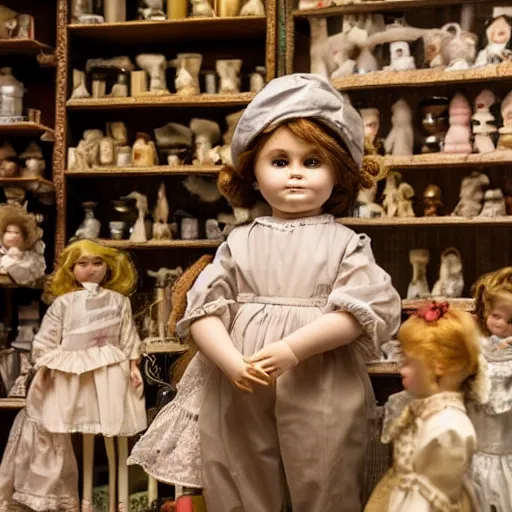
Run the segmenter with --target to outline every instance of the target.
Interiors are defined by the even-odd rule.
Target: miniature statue
[[[421,153],[434,153],[441,152],[444,144],[444,139],[449,126],[449,102],[448,98],[437,96],[424,99],[419,104],[419,108],[422,116],[421,123],[424,130],[427,134],[423,141],[421,149]]]
[[[147,196],[144,195],[136,191],[134,191],[121,199],[130,199],[135,200],[136,204],[136,208],[138,212],[138,216],[136,221],[132,229],[129,239],[134,242],[147,242],[145,221],[146,215],[148,212],[148,205]]]
[[[469,102],[461,93],[457,93],[452,100],[449,107],[450,123],[450,127],[445,137],[443,152],[447,153],[468,154],[472,153],[471,136],[470,124],[472,111]]]
[[[479,94],[475,100],[475,112],[472,118],[473,131],[474,137],[474,148],[477,153],[488,153],[492,152],[496,149],[491,134],[497,133],[498,129],[494,124],[495,118],[490,109],[496,102],[496,97],[491,91],[486,89]]]
[[[380,137],[378,137],[380,126],[380,113],[378,108],[364,108],[359,110],[362,117],[364,126],[364,133],[366,141],[367,141],[375,154],[379,154],[383,156],[385,155],[384,140]]]
[[[240,72],[242,65],[242,60],[238,59],[225,59],[216,61],[216,70],[220,78],[219,94],[236,94],[240,92]]]
[[[155,299],[149,309],[150,321],[149,337],[144,340],[145,344],[152,343],[164,343],[177,340],[169,331],[168,322],[172,307],[171,294],[173,285],[183,273],[182,268],[169,269],[164,267],[156,271],[147,270],[148,275],[156,279],[155,288]],[[156,330],[153,326],[154,324],[153,317],[153,309],[156,305]]]
[[[385,216],[385,212],[383,208],[378,204],[375,201],[377,190],[377,181],[375,181],[371,187],[365,189],[361,189],[358,194],[357,201],[358,205],[358,209],[357,216],[361,218],[379,218]]]
[[[463,274],[463,270],[460,253],[456,248],[450,248],[442,252],[441,261],[438,281],[434,285],[432,292],[432,297],[458,298],[462,297],[464,285]]]
[[[265,82],[266,68],[262,66],[257,66],[253,72],[250,77],[250,92],[255,94],[259,92],[264,88]]]
[[[166,15],[164,11],[164,0],[140,0],[140,5],[141,5],[138,9],[139,15],[139,19],[145,20],[160,21],[167,19]]]
[[[390,43],[390,52],[391,60],[390,65],[383,67],[384,71],[403,71],[412,70],[416,69],[414,58],[410,54],[410,47],[408,43],[403,41],[399,41]]]
[[[311,37],[310,50],[311,72],[334,79],[351,75],[355,72],[356,61],[352,58],[355,44],[351,39],[349,33],[343,32],[327,37],[327,26],[325,18],[309,18]],[[327,70],[332,68],[330,74]]]
[[[181,228],[180,230],[182,240],[197,240],[199,237],[199,226],[198,219],[193,217],[183,217],[181,221]]]
[[[152,94],[169,94],[166,84],[165,69],[166,71],[167,61],[165,56],[160,54],[141,54],[136,57],[136,64],[143,69],[149,74],[150,78],[149,93]]]
[[[44,256],[45,245],[42,240],[42,231],[37,225],[35,216],[27,212],[25,208],[16,204],[0,204],[0,274],[8,274],[14,282],[21,286],[34,286],[39,279],[43,277],[46,267]]]
[[[115,164],[116,158],[116,151],[113,138],[108,135],[101,138],[99,142],[99,162],[101,166],[111,166]]]
[[[93,201],[87,201],[82,203],[83,208],[85,213],[84,219],[75,233],[74,239],[93,239],[98,238],[101,230],[101,225],[100,221],[95,218],[94,214],[94,210],[97,205],[97,203]]]
[[[414,142],[414,132],[412,126],[412,113],[411,109],[405,100],[399,99],[392,107],[392,128],[385,140],[385,147],[386,153],[395,156],[407,156],[413,154]]]
[[[443,216],[443,208],[444,206],[442,198],[442,192],[439,186],[431,184],[432,185],[428,185],[424,192],[423,197],[424,212],[424,216],[428,217],[437,216]]]
[[[175,83],[176,93],[181,96],[191,96],[200,94],[199,75],[203,58],[201,54],[187,53],[178,54],[176,59],[169,61],[169,65],[176,67],[176,74]]]
[[[487,190],[484,195],[484,202],[483,207],[481,211],[478,216],[481,217],[499,217],[507,215],[506,209],[506,205],[503,193],[501,189],[496,189],[492,190]]]
[[[430,252],[425,249],[415,249],[409,251],[409,260],[413,270],[413,275],[411,281],[408,286],[407,295],[406,299],[421,299],[430,297],[430,291],[427,280],[426,269],[430,259]]]
[[[248,0],[242,7],[239,14],[241,16],[265,16],[265,8],[264,4],[262,0]]]
[[[190,0],[192,6],[192,10],[191,17],[214,17],[216,16],[215,12],[213,8],[209,2],[209,0]]]
[[[214,145],[220,138],[220,127],[216,122],[205,119],[193,118],[190,123],[190,129],[195,133],[195,155],[196,157],[193,162],[196,165],[211,165],[213,162],[209,155],[210,150],[212,149]]]
[[[411,185],[403,181],[398,187],[397,194],[397,217],[405,218],[408,217],[415,217],[414,211],[412,207],[412,201],[411,201],[415,194],[415,192]]]
[[[154,221],[153,226],[153,240],[172,240],[172,235],[168,224],[169,212],[169,205],[167,200],[165,183],[163,181],[159,187],[156,207],[153,212],[153,217]]]
[[[136,140],[132,148],[132,164],[137,167],[149,167],[157,165],[158,159],[155,144],[146,133],[140,132],[136,134]]]
[[[106,125],[106,134],[112,139],[115,149],[116,157],[120,148],[128,144],[128,135],[126,125],[121,121],[116,122],[108,122]]]
[[[478,215],[482,209],[482,201],[484,196],[483,187],[486,187],[491,183],[488,176],[477,171],[473,171],[470,176],[464,178],[461,183],[460,193],[459,195],[460,199],[451,215],[453,216],[474,217]]]
[[[401,181],[401,175],[396,172],[390,172],[386,177],[386,182],[385,187],[383,193],[383,207],[386,213],[386,217],[393,217],[397,216],[398,208],[398,187]]]
[[[117,82],[113,85],[111,90],[110,97],[129,97],[128,82],[128,75],[125,73],[119,73],[117,78]]]
[[[96,129],[85,130],[83,134],[83,138],[79,143],[75,151],[75,165],[74,169],[79,170],[87,170],[99,166],[100,162],[99,157],[99,142],[104,136],[103,131]]]
[[[167,162],[169,167],[178,167],[182,165],[182,163],[178,155],[173,154],[169,154],[167,157]]]
[[[0,148],[0,177],[10,178],[19,175],[19,167],[16,161],[17,155],[14,149],[10,143],[5,141]]]
[[[60,256],[59,264],[49,283],[49,290],[54,299],[33,342],[32,355],[36,370],[27,397],[27,407],[18,414],[6,448],[10,456],[3,459],[0,471],[2,483],[0,498],[8,510],[15,510],[21,505],[36,506],[42,510],[79,510],[78,473],[71,435],[81,432],[83,441],[83,473],[82,512],[92,512],[94,452],[94,436],[98,434],[104,437],[108,462],[109,510],[129,510],[129,479],[126,461],[128,454],[128,438],[146,429],[147,423],[142,379],[138,366],[141,345],[133,319],[129,296],[136,284],[136,273],[128,255],[88,240],[81,240],[67,246]],[[41,463],[44,459],[45,467],[51,468],[41,480]],[[118,453],[116,458],[115,439],[117,438]]]
[[[24,161],[24,165],[21,170],[20,176],[27,178],[40,178],[44,177],[44,172],[46,165],[41,149],[35,142],[31,142],[24,151],[20,154],[19,158]]]
[[[71,99],[77,99],[90,98],[91,96],[87,89],[85,72],[73,68],[73,85],[72,90]]]
[[[512,92],[509,92],[503,100],[501,104],[501,114],[503,126],[498,129],[500,134],[497,148],[500,150],[512,149]]]
[[[233,165],[231,157],[231,149],[229,145],[224,145],[222,146],[217,146],[211,149],[209,153],[209,157],[216,166],[221,164],[226,165]]]
[[[443,38],[441,45],[441,55],[447,71],[467,70],[474,63],[476,55],[477,49],[478,38],[475,34],[462,30],[461,26],[457,23],[450,23],[443,26],[441,30],[448,34],[448,37]]]
[[[487,44],[485,48],[479,52],[478,56],[475,63],[475,67],[485,66],[491,64],[497,64],[511,59],[512,55],[511,49],[512,19],[512,8],[508,7],[498,8],[500,7],[494,7],[493,17],[486,22],[486,40]]]
[[[222,240],[223,238],[222,232],[219,226],[219,223],[217,219],[207,219],[205,224],[205,228],[206,238],[209,240]]]

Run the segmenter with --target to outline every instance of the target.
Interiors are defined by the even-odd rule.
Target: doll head
[[[23,207],[16,204],[4,204],[0,206],[0,245],[2,245],[7,249],[16,248],[22,251],[29,249],[41,238],[41,231],[36,222],[35,216],[27,212]]]
[[[272,80],[255,98],[240,118],[231,145],[233,167],[225,167],[218,176],[218,187],[233,207],[252,208],[261,195],[265,198],[274,211],[299,217],[316,214],[318,210],[338,216],[348,215],[361,188],[369,188],[373,182],[371,178],[381,172],[381,159],[376,156],[363,158],[364,138],[362,119],[355,109],[324,79],[315,75],[295,74]]]
[[[480,351],[477,326],[470,314],[462,311],[450,309],[447,303],[439,304],[434,302],[419,311],[402,324],[398,334],[398,338],[405,357],[401,372],[404,386],[407,390],[418,397],[426,397],[441,391],[459,391],[467,379],[478,374],[480,363],[479,359]]]
[[[487,274],[483,276],[477,281],[473,287],[472,292],[475,302],[475,309],[478,322],[480,327],[484,334],[489,335],[495,335],[501,338],[506,338],[512,336],[512,267],[506,267],[499,270]]]
[[[58,296],[80,289],[83,282],[91,282],[99,284],[103,287],[128,296],[134,289],[136,282],[136,272],[128,256],[124,253],[116,249],[110,248],[89,240],[81,240],[66,246],[59,259],[58,268],[52,277],[49,287],[52,294]]]

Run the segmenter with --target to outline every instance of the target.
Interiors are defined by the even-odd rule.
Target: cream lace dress
[[[29,389],[26,408],[20,412],[13,425],[0,468],[0,512],[10,512],[16,504],[23,504],[37,511],[55,510],[75,511],[78,506],[78,472],[69,434],[76,432],[109,436],[131,436],[145,429],[147,425],[145,406],[142,389],[135,390],[130,383],[130,360],[139,358],[140,341],[133,321],[129,298],[86,282],[83,289],[56,298],[44,317],[39,331],[33,341],[32,357],[37,371]]]
[[[501,340],[493,336],[482,341],[483,351],[487,361],[487,373],[491,385],[489,401],[484,405],[478,405],[472,402],[468,404],[468,412],[477,433],[478,446],[472,464],[472,476],[482,503],[482,512],[491,512],[493,506],[495,512],[512,512],[512,347],[501,349],[496,347]]]
[[[42,240],[38,240],[30,250],[24,251],[19,257],[15,257],[9,254],[8,250],[0,243],[0,274],[7,274],[20,286],[34,286],[38,280],[43,277],[46,267],[44,256],[45,245]]]
[[[262,456],[273,472],[280,460],[270,462],[268,454],[278,452],[294,469],[287,474],[293,500],[298,499],[307,507],[307,501],[314,498],[301,483],[302,477],[323,487],[327,503],[319,506],[323,511],[338,510],[339,499],[346,504],[345,510],[357,510],[358,474],[364,456],[367,419],[375,403],[363,358],[374,356],[376,347],[398,329],[400,314],[400,299],[387,274],[375,264],[368,236],[357,234],[336,222],[330,214],[287,222],[269,216],[257,218],[252,224],[235,229],[218,251],[214,262],[204,270],[189,293],[187,311],[178,328],[180,335],[186,334],[192,322],[207,315],[219,315],[230,332],[235,346],[245,355],[249,355],[331,311],[349,311],[360,321],[365,333],[358,341],[331,352],[312,357],[280,377],[272,396],[257,392],[247,403],[244,394],[237,390],[199,353],[194,357],[179,383],[177,397],[163,408],[132,451],[128,464],[140,464],[150,475],[163,482],[207,489],[204,463],[206,455],[211,462],[216,456],[205,453],[206,445],[225,450],[233,464],[233,468],[225,469],[226,459],[219,460],[218,473],[226,476],[247,474],[247,487],[237,482],[239,497],[252,500],[252,504],[214,503],[207,498],[207,507],[215,512],[222,510],[271,510],[258,502],[273,493],[278,503],[283,475],[267,472],[270,482],[266,492],[254,491],[264,485],[251,472],[255,456],[250,450],[255,447],[266,452]],[[299,453],[293,437],[306,435],[309,441],[301,447],[312,454],[309,462],[291,463],[292,453]],[[259,412],[267,404],[276,413],[267,427],[258,426],[251,413],[260,418],[267,415]],[[276,423],[283,433],[280,447],[263,446],[272,435]],[[204,432],[212,433],[218,425],[226,439],[204,442]],[[239,439],[230,433],[233,423],[242,420],[247,424],[236,431],[255,438]],[[323,458],[321,471],[315,470],[318,465],[317,456]],[[215,492],[220,496],[225,494],[220,485]],[[336,428],[326,427],[333,422],[337,424]],[[338,465],[342,456],[345,462],[343,466]],[[329,472],[323,478],[320,471]],[[325,454],[326,445],[332,448]],[[308,496],[298,497],[304,491]]]
[[[472,425],[467,415],[462,393],[450,392],[439,393],[424,399],[415,399],[406,391],[390,396],[386,405],[386,415],[383,429],[382,442],[387,443],[393,442],[393,466],[378,484],[365,508],[365,512],[480,512],[471,485],[466,477],[476,445],[476,436]]]

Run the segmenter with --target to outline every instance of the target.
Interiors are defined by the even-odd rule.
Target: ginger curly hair
[[[9,225],[15,225],[20,228],[24,241],[24,249],[26,250],[31,248],[42,236],[42,230],[38,227],[35,216],[27,211],[24,207],[16,204],[0,204],[0,242],[6,230]]]
[[[486,274],[480,277],[472,287],[471,292],[475,302],[475,311],[478,323],[481,329],[485,334],[489,335],[490,333],[487,327],[487,318],[491,311],[496,301],[504,301],[512,304],[512,267],[510,266]]]
[[[327,159],[336,172],[336,181],[331,196],[323,206],[323,212],[339,217],[350,215],[360,188],[370,188],[375,181],[384,177],[386,173],[383,163],[383,158],[377,155],[365,155],[361,169],[357,165],[344,144],[335,132],[320,122],[312,118],[293,118],[285,121],[259,134],[245,152],[241,153],[236,163],[236,167],[226,166],[220,171],[217,182],[219,190],[233,207],[252,208],[261,196],[258,191],[254,189],[253,185],[256,180],[254,170],[256,160],[262,148],[276,130],[280,127],[285,126],[297,137],[317,147],[322,156]],[[365,142],[365,152],[370,154],[371,150]]]

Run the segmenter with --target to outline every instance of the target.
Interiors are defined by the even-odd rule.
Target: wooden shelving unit
[[[147,176],[151,175],[156,176],[193,175],[217,175],[222,166],[201,166],[185,165],[187,166],[172,167],[164,166],[142,167],[96,167],[86,171],[66,170],[65,173],[67,177],[87,178],[100,177],[142,176]]]
[[[6,178],[0,177],[0,187],[6,186],[23,188],[29,190],[33,193],[37,195],[43,194],[47,194],[54,191],[54,186],[53,182],[43,178],[30,178],[24,177]]]
[[[152,249],[172,249],[185,248],[204,249],[215,248],[219,246],[221,242],[216,240],[177,240],[163,241],[149,240],[145,242],[134,242],[127,240],[97,239],[98,242],[111,247],[115,247],[119,249],[130,250],[143,249],[141,250]]]
[[[23,38],[14,38],[12,39],[0,39],[0,54],[15,53],[36,54],[40,52],[53,52],[53,48],[50,46],[35,39]]]
[[[388,217],[369,219],[350,217],[339,218],[338,221],[342,224],[348,226],[364,226],[368,227],[379,226],[407,227],[454,226],[505,226],[512,225],[512,216],[500,217],[478,217],[468,218],[453,216],[444,216],[440,217],[423,217],[401,218],[397,217],[389,218]]]
[[[14,123],[0,123],[0,136],[4,137],[7,136],[14,136],[37,137],[44,141],[54,141],[54,130],[51,128],[42,124],[26,121],[22,122]]]

